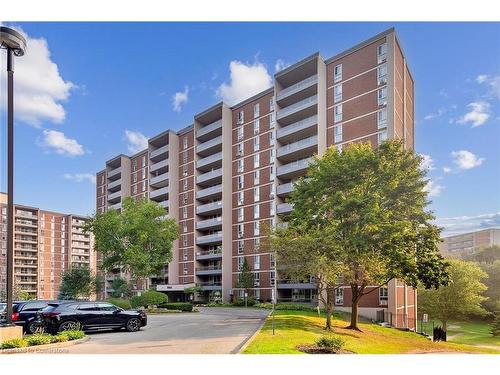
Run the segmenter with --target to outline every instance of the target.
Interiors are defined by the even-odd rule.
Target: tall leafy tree
[[[63,273],[61,285],[60,284],[58,299],[64,300],[77,299],[85,299],[89,297],[95,289],[95,277],[88,267],[73,267]]]
[[[111,294],[113,298],[130,297],[131,297],[132,293],[132,288],[128,281],[122,278],[114,278],[111,284],[111,287],[113,290]]]
[[[289,228],[298,232],[316,235],[327,234],[331,244],[322,250],[322,255],[327,259],[335,259],[342,267],[343,282],[351,287],[352,293],[352,311],[350,328],[358,330],[358,306],[361,298],[374,290],[366,287],[376,285],[383,286],[393,278],[404,279],[410,286],[416,286],[419,281],[427,288],[438,287],[447,282],[446,263],[438,251],[440,229],[431,224],[433,214],[426,210],[427,200],[425,172],[420,165],[422,159],[412,151],[404,149],[400,141],[386,141],[375,150],[368,144],[352,144],[341,152],[331,146],[321,158],[316,157],[309,169],[306,178],[299,179],[289,200],[294,206],[289,219]]]
[[[248,296],[248,294],[250,289],[254,287],[254,276],[247,261],[246,257],[245,256],[242,266],[241,271],[238,278],[237,287],[240,288],[244,289]]]
[[[144,198],[137,200],[128,197],[123,200],[122,211],[110,210],[104,213],[97,213],[86,223],[85,230],[94,234],[95,238],[95,246],[102,255],[102,269],[107,270],[120,267],[124,272],[129,272],[135,279],[147,278],[153,275],[160,274],[165,264],[172,260],[172,243],[180,236],[178,226],[173,218],[165,218],[165,209],[157,203]]]
[[[476,263],[455,259],[450,261],[450,265],[449,270],[450,280],[449,284],[436,290],[432,289],[428,290],[423,289],[419,291],[419,295],[418,302],[420,311],[427,313],[432,317],[441,320],[444,330],[447,330],[447,325],[450,320],[460,319],[464,319],[472,315],[478,316],[485,315],[486,311],[481,306],[482,302],[486,299],[482,294],[487,288],[483,281],[487,276]]]

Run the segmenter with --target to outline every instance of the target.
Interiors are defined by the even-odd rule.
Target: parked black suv
[[[44,309],[38,313],[38,323],[42,324],[48,332],[54,333],[68,330],[81,329],[85,330],[106,329],[110,329],[119,330],[123,328],[130,332],[134,332],[147,325],[147,317],[145,312],[133,310],[124,310],[116,306],[106,302],[91,302],[61,301],[63,302],[51,303]]]
[[[37,328],[37,324],[36,320],[37,312],[46,307],[52,302],[57,302],[52,300],[30,300],[28,301],[17,301],[13,303],[12,322],[17,325],[22,326],[24,332],[30,334],[35,333]],[[0,321],[5,321],[6,308],[2,310],[0,307]]]

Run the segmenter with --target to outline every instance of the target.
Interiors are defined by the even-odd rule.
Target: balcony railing
[[[207,213],[215,211],[218,211],[222,209],[222,201],[216,201],[214,202],[209,203],[201,205],[200,204],[197,208],[196,206],[196,213],[199,214]]]
[[[108,194],[108,201],[112,201],[117,199],[121,197],[121,191],[119,191],[112,193]]]
[[[219,216],[219,217],[203,220],[197,222],[196,225],[196,229],[203,229],[216,227],[222,225],[222,217]]]
[[[290,213],[293,209],[293,208],[292,204],[288,203],[277,204],[277,213],[279,214],[283,214]]]
[[[279,92],[276,98],[277,101],[281,100],[304,89],[314,85],[317,84],[318,80],[318,76],[317,75],[313,75],[299,82],[288,87],[287,87]]]
[[[121,185],[121,178],[108,184],[108,190],[114,189],[114,188],[122,186]]]
[[[276,191],[278,196],[281,196],[286,195],[292,192],[293,190],[293,182],[288,182],[290,183],[281,184],[277,186],[277,190]]]
[[[164,145],[150,152],[150,159],[153,159],[157,157],[167,153],[169,149],[169,145]]]
[[[120,202],[116,204],[114,204],[109,206],[109,210],[110,209],[120,210],[122,207],[122,203]]]
[[[222,168],[219,168],[202,174],[197,176],[196,181],[198,184],[210,181],[211,180],[216,179],[222,177]]]
[[[282,138],[296,133],[316,126],[318,121],[317,115],[314,115],[307,118],[288,125],[278,129],[277,132],[277,138],[278,140]]]
[[[196,163],[196,167],[199,168],[201,168],[214,163],[218,162],[222,160],[222,152],[217,152],[219,153],[214,154],[198,160]]]
[[[222,266],[220,265],[216,265],[212,266],[196,267],[196,273],[199,275],[218,274],[221,274],[222,272]]]
[[[169,178],[169,174],[167,173],[162,173],[161,175],[155,176],[150,179],[150,186],[153,186],[159,184],[165,183],[167,182]]]
[[[121,175],[122,168],[120,167],[118,167],[108,172],[107,175],[108,179],[111,179],[116,176]]]
[[[166,159],[161,161],[160,161],[156,163],[151,164],[150,167],[150,172],[153,172],[160,169],[168,166],[169,160],[170,159]]]
[[[206,244],[217,243],[222,242],[222,231],[219,231],[218,233],[201,236],[198,236],[196,241],[198,245],[202,245]]]
[[[204,126],[197,131],[197,138],[202,137],[218,129],[222,128],[222,119],[219,120],[214,122],[210,124]]]
[[[281,176],[293,173],[302,171],[307,169],[312,161],[312,157],[308,157],[310,158],[305,158],[280,166],[277,169],[277,176]]]
[[[318,137],[315,135],[310,137],[291,143],[281,147],[277,151],[277,157],[281,157],[293,154],[293,153],[305,150],[310,148],[314,148],[318,143]]]
[[[222,184],[218,184],[220,185],[217,185],[200,190],[196,192],[196,197],[197,199],[209,197],[213,195],[217,195],[220,193],[222,193]]]
[[[222,136],[218,136],[210,140],[199,144],[196,148],[197,153],[201,153],[210,150],[210,149],[219,145],[222,144]]]
[[[278,111],[277,115],[277,119],[279,120],[290,115],[299,111],[317,104],[317,95],[314,95],[310,97],[293,104],[282,109]]]

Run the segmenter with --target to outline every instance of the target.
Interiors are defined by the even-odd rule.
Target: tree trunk
[[[442,326],[444,327],[442,327],[445,332],[447,332],[447,320],[442,320]]]
[[[326,307],[326,323],[325,330],[330,331],[332,330],[332,325],[331,320],[333,312],[333,303],[334,299],[333,295],[332,288],[328,288],[326,289],[327,299],[326,304],[325,309]]]
[[[356,330],[361,332],[361,331],[358,326],[358,307],[359,301],[363,294],[362,295],[362,290],[358,289],[358,285],[352,284],[351,287],[352,296],[351,303],[352,301],[351,314],[351,322],[349,326],[346,328]]]

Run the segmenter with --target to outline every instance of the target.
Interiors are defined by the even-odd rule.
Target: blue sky
[[[104,161],[120,153],[127,153],[141,147],[145,139],[169,128],[177,130],[191,123],[193,115],[221,100],[237,100],[243,92],[267,85],[278,66],[285,66],[317,51],[327,58],[390,27],[395,26],[416,83],[416,151],[428,156],[432,210],[450,232],[500,225],[500,24],[472,23],[151,23],[17,23],[29,37],[29,55],[16,61],[17,118],[16,123],[16,201],[46,209],[83,214],[93,213],[95,190],[91,176],[104,166]],[[1,189],[5,191],[5,111],[2,111],[2,174]],[[2,90],[1,103],[4,108],[5,94]],[[2,70],[2,88],[6,85]]]

